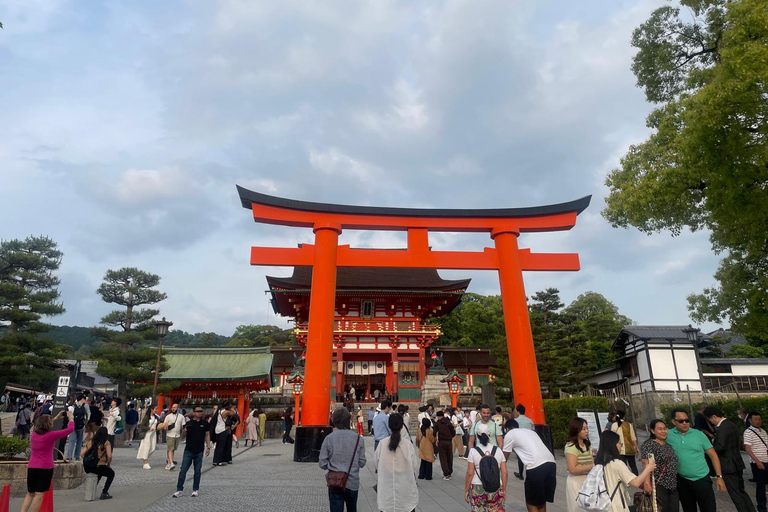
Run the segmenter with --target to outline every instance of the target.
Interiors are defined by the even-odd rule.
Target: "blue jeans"
[[[67,451],[66,458],[69,459],[80,460],[80,453],[82,448],[82,444],[84,429],[76,429],[70,434],[68,439],[69,443]]]
[[[344,493],[338,493],[329,491],[330,512],[344,512],[344,506],[346,503],[346,508],[347,512],[357,512],[357,508],[358,490],[345,489]]]
[[[192,453],[185,450],[177,483],[177,491],[182,491],[186,477],[186,475],[193,462],[194,464],[193,492],[199,490],[204,452],[196,453]]]

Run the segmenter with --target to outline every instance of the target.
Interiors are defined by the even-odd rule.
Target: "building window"
[[[374,307],[374,301],[369,299],[361,301],[360,318],[366,319],[370,319],[374,317],[375,312]]]

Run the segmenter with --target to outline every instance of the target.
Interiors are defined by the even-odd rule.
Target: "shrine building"
[[[357,401],[371,401],[377,388],[382,395],[387,391],[397,401],[420,401],[422,383],[431,364],[429,348],[443,333],[431,321],[449,312],[458,305],[471,280],[444,280],[433,268],[339,267],[337,274],[333,336],[333,356],[331,368],[331,402],[340,401],[343,394],[354,387]],[[295,324],[294,334],[300,347],[273,347],[275,385],[282,386],[293,367],[293,360],[287,355],[302,350],[307,341],[312,266],[296,266],[291,277],[267,277],[272,306],[276,314],[294,318]],[[476,348],[438,347],[443,353],[446,367],[455,366],[465,375],[479,372],[475,385],[488,383],[491,361],[486,348],[479,354]],[[480,356],[476,362],[467,360],[476,354]]]

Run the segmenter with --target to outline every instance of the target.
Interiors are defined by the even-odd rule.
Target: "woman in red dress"
[[[356,419],[357,425],[357,432],[360,436],[364,436],[364,430],[363,426],[364,422],[363,412],[361,407],[358,407],[358,411]]]

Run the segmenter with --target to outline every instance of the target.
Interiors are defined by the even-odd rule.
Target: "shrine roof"
[[[337,267],[337,291],[362,290],[372,290],[385,291],[390,290],[441,291],[466,290],[470,283],[471,279],[457,280],[446,280],[440,277],[437,270],[429,268],[398,268],[376,267]],[[312,267],[306,266],[296,266],[291,277],[281,277],[267,276],[267,281],[270,289],[280,288],[287,289],[310,289],[312,277]]]
[[[268,347],[218,347],[214,348],[168,348],[165,358],[170,368],[161,375],[160,381],[225,381],[271,379],[273,356]]]
[[[259,193],[237,186],[242,206],[247,209],[251,209],[253,203],[287,209],[310,212],[345,214],[420,217],[498,218],[523,217],[531,217],[572,212],[579,214],[589,206],[591,196],[586,196],[573,201],[561,203],[531,207],[484,209],[441,209],[419,208],[379,207],[310,202],[277,197]]]

